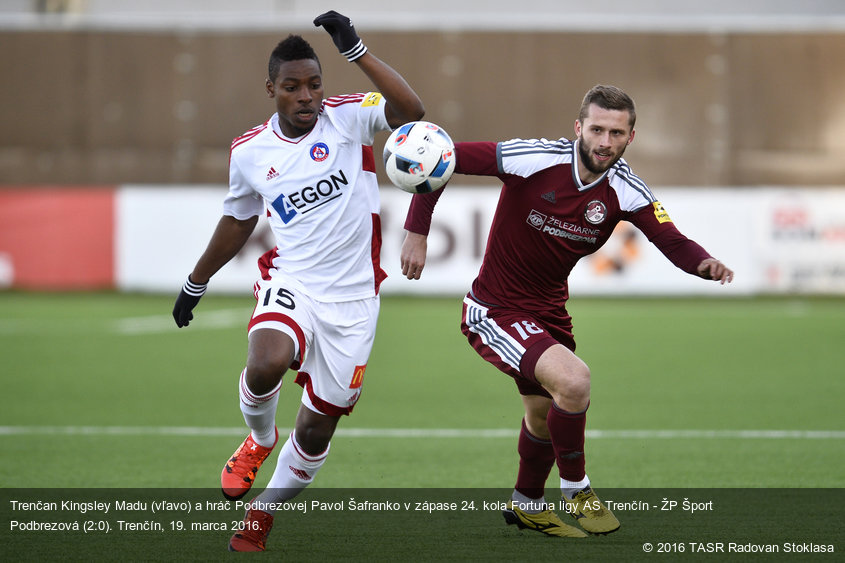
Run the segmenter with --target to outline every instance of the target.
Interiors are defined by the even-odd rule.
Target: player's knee
[[[320,414],[301,405],[295,424],[295,434],[297,442],[306,453],[313,456],[320,455],[328,448],[340,417]]]
[[[290,361],[277,352],[251,356],[247,362],[246,379],[247,384],[251,391],[259,395],[267,393],[271,391],[276,387],[289,366]]]
[[[590,400],[590,371],[588,367],[585,363],[582,368],[579,370],[571,387],[569,403],[572,403],[566,408],[572,412],[579,412],[584,410],[588,407]]]
[[[325,451],[328,447],[333,434],[333,428],[329,428],[319,425],[310,425],[296,424],[296,434],[297,442],[307,454],[316,456]]]
[[[316,432],[305,432],[303,436],[298,436],[298,440],[305,453],[314,456],[318,455],[325,451],[328,447],[330,442],[331,436],[324,433]]]
[[[566,411],[573,412],[580,412],[588,407],[590,399],[590,371],[587,365],[582,362],[579,365],[573,366],[556,381],[549,390],[555,403]]]

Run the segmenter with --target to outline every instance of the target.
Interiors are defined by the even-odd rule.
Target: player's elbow
[[[425,113],[425,109],[423,104],[421,100],[417,99],[417,102],[409,111],[408,121],[419,121],[424,117]]]
[[[404,103],[403,112],[408,122],[409,121],[419,121],[425,116],[425,107],[420,97],[415,94],[413,94],[406,99]]]
[[[425,109],[420,99],[415,97],[415,100],[407,100],[401,104],[389,104],[386,112],[387,121],[392,129],[409,122],[421,120],[425,113]]]

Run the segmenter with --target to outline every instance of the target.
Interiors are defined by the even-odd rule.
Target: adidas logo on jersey
[[[556,199],[554,190],[550,192],[548,192],[541,195],[542,199],[543,199],[551,203],[556,203]]]
[[[268,172],[266,177],[266,181],[269,181],[279,176],[279,173],[271,166]]]

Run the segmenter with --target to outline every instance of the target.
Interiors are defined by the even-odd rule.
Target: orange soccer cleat
[[[268,448],[261,446],[255,442],[250,434],[226,463],[221,474],[221,484],[224,497],[230,500],[237,500],[243,497],[250,489],[256,477],[258,470],[269,455],[278,441],[278,432],[276,428],[276,437],[273,446]]]
[[[242,529],[234,534],[229,541],[229,551],[240,552],[247,552],[264,551],[266,546],[266,541],[273,524],[273,515],[262,511],[249,509],[246,513],[246,515],[242,525]]]

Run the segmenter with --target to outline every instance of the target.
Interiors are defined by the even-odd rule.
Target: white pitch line
[[[150,316],[122,318],[114,322],[116,332],[129,335],[144,334],[152,334],[166,332],[174,332],[178,330],[171,315],[152,315]],[[192,329],[196,325],[196,330],[204,330],[236,327],[241,326],[246,327],[250,313],[249,309],[241,308],[237,309],[225,309],[203,312],[201,317],[197,316],[197,322],[191,325]]]
[[[65,320],[60,322],[31,319],[0,319],[0,335],[12,335],[10,336],[60,333],[113,333],[130,336],[165,333],[174,333],[179,330],[170,314],[162,314],[114,319],[101,321],[82,319]],[[232,308],[200,312],[191,326],[190,331],[227,329],[241,327],[245,330],[252,310],[245,308]]]
[[[835,430],[586,430],[586,437],[593,439],[816,439],[839,440],[845,439],[845,431]],[[242,427],[184,427],[116,426],[0,426],[0,436],[33,435],[80,435],[201,436],[213,437],[242,436],[247,430]],[[464,429],[446,428],[420,429],[341,428],[335,433],[339,437],[362,438],[512,438],[518,436],[515,429]],[[290,429],[280,429],[280,434],[290,433]]]

